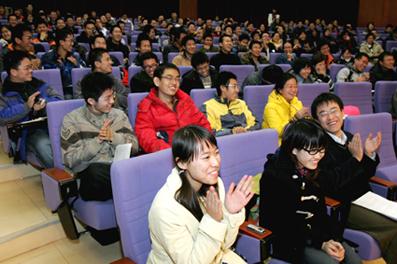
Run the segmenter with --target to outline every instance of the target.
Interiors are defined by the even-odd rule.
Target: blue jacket
[[[29,96],[37,91],[41,91],[39,97],[45,99],[47,103],[53,101],[57,101],[62,99],[62,97],[56,94],[55,90],[46,83],[33,77],[31,82],[17,83],[11,81],[8,76],[4,82],[3,92],[0,99],[0,125],[4,125],[17,122],[25,121],[46,115],[45,109],[34,113],[28,106],[26,102],[27,102]],[[24,129],[21,135],[20,154],[22,160],[26,160],[26,141],[28,130]]]

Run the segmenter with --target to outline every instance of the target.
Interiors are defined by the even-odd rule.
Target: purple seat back
[[[377,81],[375,84],[374,102],[375,108],[375,112],[379,113],[380,112],[390,112],[391,108],[392,100],[394,94],[397,89],[397,81]]]
[[[282,53],[270,53],[269,57],[270,56],[269,60],[270,64],[276,64],[277,58],[281,56]]]
[[[161,151],[136,157],[131,159],[114,162],[111,168],[111,176],[114,204],[117,221],[119,227],[124,256],[128,257],[138,264],[145,264],[151,248],[148,221],[148,213],[152,202],[157,192],[164,184],[174,165],[173,162],[171,149]]]
[[[76,93],[77,87],[78,82],[82,80],[84,76],[90,73],[91,72],[91,68],[73,68],[71,72],[71,77],[73,90],[73,94],[75,97]]]
[[[134,128],[135,124],[135,121],[138,108],[138,105],[141,100],[149,94],[146,92],[142,92],[144,93],[130,93],[128,96],[127,102],[128,104],[128,116],[132,127]]]
[[[218,52],[206,52],[205,54],[207,55],[210,60],[214,55],[218,54]]]
[[[385,50],[391,52],[392,50],[392,48],[397,47],[397,41],[393,40],[387,40],[385,46]]]
[[[283,71],[284,72],[286,72],[292,68],[293,67],[289,64],[274,64],[280,67]],[[266,67],[271,65],[269,64],[261,64],[258,66],[258,70],[261,71]]]
[[[39,42],[41,43],[37,43],[37,44],[42,46],[45,52],[48,52],[50,50],[50,46],[48,42]]]
[[[311,105],[313,101],[318,95],[322,93],[329,92],[329,85],[325,83],[313,83],[311,84],[299,84],[298,89],[298,96],[299,100],[303,103],[303,105],[310,108]]]
[[[178,66],[178,68],[180,72],[180,77],[181,77],[187,72],[193,69],[193,67],[191,66]]]
[[[152,50],[155,51],[160,51],[160,47],[159,43],[152,43]]]
[[[313,54],[311,53],[301,53],[300,57],[303,58],[305,58],[309,60],[309,62],[312,58]]]
[[[263,168],[267,154],[275,152],[278,147],[278,135],[275,129],[262,129],[260,130],[254,131],[247,133],[238,134],[225,136],[217,138],[219,148],[222,159],[220,173],[226,189],[227,190],[231,182],[238,183],[242,176],[247,175],[255,175],[263,172]]]
[[[111,55],[118,59],[118,60],[120,64],[120,65],[124,65],[124,57],[122,52],[118,51],[111,51],[110,50],[109,55]]]
[[[76,100],[67,100],[63,101],[49,102],[47,105],[48,127],[54,161],[54,167],[62,169],[64,168],[62,158],[61,151],[60,136],[61,128],[64,116],[75,109],[84,105],[84,99],[78,99]]]
[[[128,84],[130,85],[132,77],[141,71],[142,71],[142,68],[140,66],[132,65],[130,67],[129,65],[128,72]]]
[[[234,73],[237,77],[238,84],[241,86],[246,77],[250,74],[255,71],[255,67],[252,65],[221,65],[219,71],[228,71]]]
[[[169,52],[168,55],[168,62],[171,63],[172,63],[173,59],[180,53],[178,52]]]
[[[330,75],[334,83],[335,81],[336,83],[336,78],[337,74],[341,69],[345,67],[345,65],[341,64],[332,63],[330,66],[329,71],[330,69]]]
[[[78,45],[81,46],[88,52],[92,49],[90,49],[90,44],[89,43],[79,42]]]
[[[217,94],[217,92],[215,88],[212,88],[208,89],[192,89],[190,93],[190,96],[194,102],[197,107],[200,108],[204,102],[205,102],[210,99],[215,97]]]
[[[346,130],[353,134],[358,132],[361,136],[362,142],[363,144],[369,133],[372,133],[374,136],[379,130],[382,134],[382,142],[380,148],[378,152],[380,159],[380,163],[378,167],[382,167],[394,165],[397,165],[397,161],[393,147],[392,120],[390,113],[377,113],[373,114],[369,114],[357,116],[348,116],[345,121],[344,128]]]
[[[340,82],[335,84],[334,93],[340,97],[345,105],[354,105],[359,107],[361,114],[366,114],[373,113],[372,102],[372,96],[371,92],[372,88],[372,84],[369,82]]]
[[[55,90],[58,94],[62,96],[64,95],[60,71],[59,69],[47,69],[43,70],[37,70],[33,71],[33,77],[40,79],[44,81]]]
[[[7,78],[8,74],[6,71],[2,71],[1,74],[1,82],[3,83],[6,78]]]
[[[244,89],[244,100],[260,124],[262,124],[263,118],[263,114],[265,106],[267,103],[269,94],[271,93],[274,87],[274,85],[260,85],[256,86],[245,86]]]

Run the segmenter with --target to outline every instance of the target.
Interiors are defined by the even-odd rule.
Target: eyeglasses
[[[302,149],[305,150],[308,154],[313,156],[319,153],[323,155],[324,153],[325,155],[325,148],[315,149],[309,149],[311,150],[304,148]]]
[[[177,82],[178,83],[179,83],[181,79],[180,80],[180,76],[175,77],[171,76],[167,76],[169,75],[165,76],[161,76],[161,78],[165,79],[170,82],[173,81]]]
[[[226,87],[233,89],[238,89],[241,87],[237,84],[231,85],[230,84]]]
[[[336,109],[332,109],[329,111],[323,111],[319,113],[319,117],[322,118],[329,116],[338,114],[339,113],[339,109],[338,109],[334,108]]]

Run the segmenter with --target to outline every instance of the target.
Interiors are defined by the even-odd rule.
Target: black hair
[[[114,83],[113,79],[109,76],[106,74],[99,72],[92,72],[84,76],[84,77],[81,82],[81,90],[83,97],[88,105],[88,99],[91,98],[95,100],[97,102],[99,98],[106,90],[113,89]]]
[[[222,34],[219,39],[219,43],[222,43],[224,38],[226,37],[230,37],[228,38],[232,39],[232,36],[227,34]]]
[[[16,70],[20,66],[21,62],[23,59],[28,58],[30,61],[30,57],[28,53],[24,52],[25,51],[13,50],[15,51],[8,52],[4,57],[4,68],[7,72],[10,77],[10,73],[11,69],[15,69]]]
[[[139,62],[141,65],[139,66],[143,66],[143,62],[146,60],[151,59],[153,59],[157,62],[155,63],[159,63],[158,57],[152,52],[146,52],[137,56],[139,56]]]
[[[104,35],[102,34],[97,34],[89,38],[90,43],[90,47],[91,49],[93,45],[94,45],[97,38],[103,38],[105,41],[106,44],[106,39]]]
[[[91,67],[92,71],[94,71],[96,67],[95,64],[96,61],[100,62],[104,53],[108,53],[109,52],[105,49],[101,48],[95,48],[91,50],[88,57],[88,62]]]
[[[293,153],[293,149],[302,150],[304,149],[309,150],[322,150],[326,149],[327,144],[327,140],[326,133],[324,130],[315,120],[311,119],[302,118],[297,120],[290,123],[286,126],[282,136],[282,142],[280,148],[280,152],[290,156],[291,160],[292,160],[297,168],[297,161],[296,157]],[[318,169],[309,172],[307,175],[304,175],[307,179],[314,182],[317,176]]]
[[[65,41],[65,40],[70,34],[72,37],[74,36],[72,31],[71,30],[67,28],[62,28],[64,29],[56,30],[55,38],[56,46],[59,47],[60,43],[60,41]]]
[[[312,56],[311,63],[314,68],[315,66],[315,65],[323,61],[325,62],[327,58],[326,57],[325,55],[319,52],[317,52]]]
[[[316,97],[313,101],[311,105],[311,114],[314,119],[318,120],[317,112],[317,108],[321,105],[323,104],[327,104],[331,102],[337,103],[341,111],[342,109],[343,111],[344,106],[343,102],[340,97],[332,93],[322,93]]]
[[[230,79],[234,79],[237,80],[237,76],[233,73],[228,71],[223,71],[219,73],[218,77],[218,81],[216,85],[217,92],[218,96],[221,96],[221,86],[227,86],[229,83]]]
[[[363,57],[366,57],[368,60],[369,58],[368,54],[361,52],[357,52],[355,56],[355,60],[359,60]]]
[[[239,37],[239,41],[241,42],[243,40],[248,40],[249,41],[250,40],[250,36],[246,33],[242,33]]]
[[[278,82],[278,81],[284,73],[281,67],[277,65],[273,64],[263,68],[262,73],[262,80],[264,83],[265,84],[274,84]]]
[[[156,77],[161,78],[161,77],[166,69],[175,69],[180,75],[180,71],[179,69],[175,64],[169,63],[162,63],[164,64],[160,64],[159,67],[157,67],[154,73],[154,77]]]
[[[21,40],[23,40],[22,39],[24,32],[30,32],[30,28],[25,24],[17,24],[12,31],[12,41],[15,46],[16,44],[16,43],[15,39],[17,38]]]
[[[210,33],[204,33],[203,38],[205,41],[205,38],[211,37],[209,38],[213,39],[213,35]]]
[[[83,26],[85,29],[88,24],[93,24],[95,27],[95,22],[91,20],[87,20],[84,24]]]
[[[310,61],[306,58],[304,58],[300,57],[293,61],[292,68],[294,73],[298,75],[299,75],[301,70],[306,67],[309,66],[310,68]]]
[[[251,42],[250,40],[249,47],[250,51],[251,50],[254,44],[259,44],[262,48],[262,42],[261,42],[257,40],[252,40]]]
[[[388,51],[385,51],[381,53],[378,58],[379,59],[378,62],[383,62],[385,57],[388,56],[392,56],[394,58],[393,54],[392,53]]]
[[[110,30],[110,32],[112,35],[115,28],[119,28],[122,33],[122,30],[120,26],[119,25],[119,24],[112,26]]]
[[[274,89],[278,95],[280,92],[284,87],[284,86],[288,80],[293,79],[297,80],[295,76],[289,73],[283,73],[280,78],[276,81]]]
[[[209,59],[207,55],[205,53],[201,52],[197,52],[193,54],[191,60],[191,64],[194,69],[197,69],[198,66],[205,63],[209,63]]]
[[[195,36],[189,35],[187,35],[182,39],[181,43],[183,47],[184,46],[185,47],[188,41],[191,40],[195,42],[196,44],[196,41],[194,37]]]
[[[189,163],[198,158],[198,156],[202,150],[204,145],[217,147],[217,143],[215,137],[206,129],[202,127],[193,125],[188,125],[176,131],[173,137],[172,146],[172,152],[175,163],[180,162],[185,162]],[[186,175],[186,173],[177,166],[182,183],[181,187],[175,192],[175,199],[189,211],[190,211],[197,220],[201,221],[203,214],[200,206],[199,199],[200,196],[205,196],[206,192],[210,186],[204,183],[198,192],[195,191],[191,185]]]
[[[371,32],[370,32],[366,34],[365,39],[366,41],[371,35],[374,39],[375,41],[375,34]]]
[[[143,33],[142,33],[140,34],[139,34],[137,39],[136,42],[136,48],[140,48],[141,42],[146,40],[147,41],[151,42],[150,43],[150,45],[152,45],[151,41],[152,41],[147,34]]]

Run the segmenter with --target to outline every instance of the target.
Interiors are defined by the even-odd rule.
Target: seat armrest
[[[241,225],[239,229],[241,233],[243,233],[257,239],[262,240],[270,236],[272,233],[269,229],[265,229],[265,232],[262,234],[256,233],[247,228],[247,225],[250,224],[257,224],[253,221],[248,221],[250,220],[246,221]]]
[[[128,257],[124,257],[124,258],[111,262],[111,264],[137,264],[129,258]]]
[[[61,184],[70,181],[74,180],[74,176],[64,170],[57,168],[52,168],[42,171],[53,179]]]
[[[325,197],[325,204],[328,206],[333,208],[334,209],[338,208],[341,204],[341,202],[339,202],[339,201],[329,197]]]
[[[395,200],[397,197],[396,198],[397,188],[397,183],[375,176],[374,175],[371,179],[370,177],[370,182],[376,185],[383,186],[387,191],[386,195],[387,199],[391,200]]]

